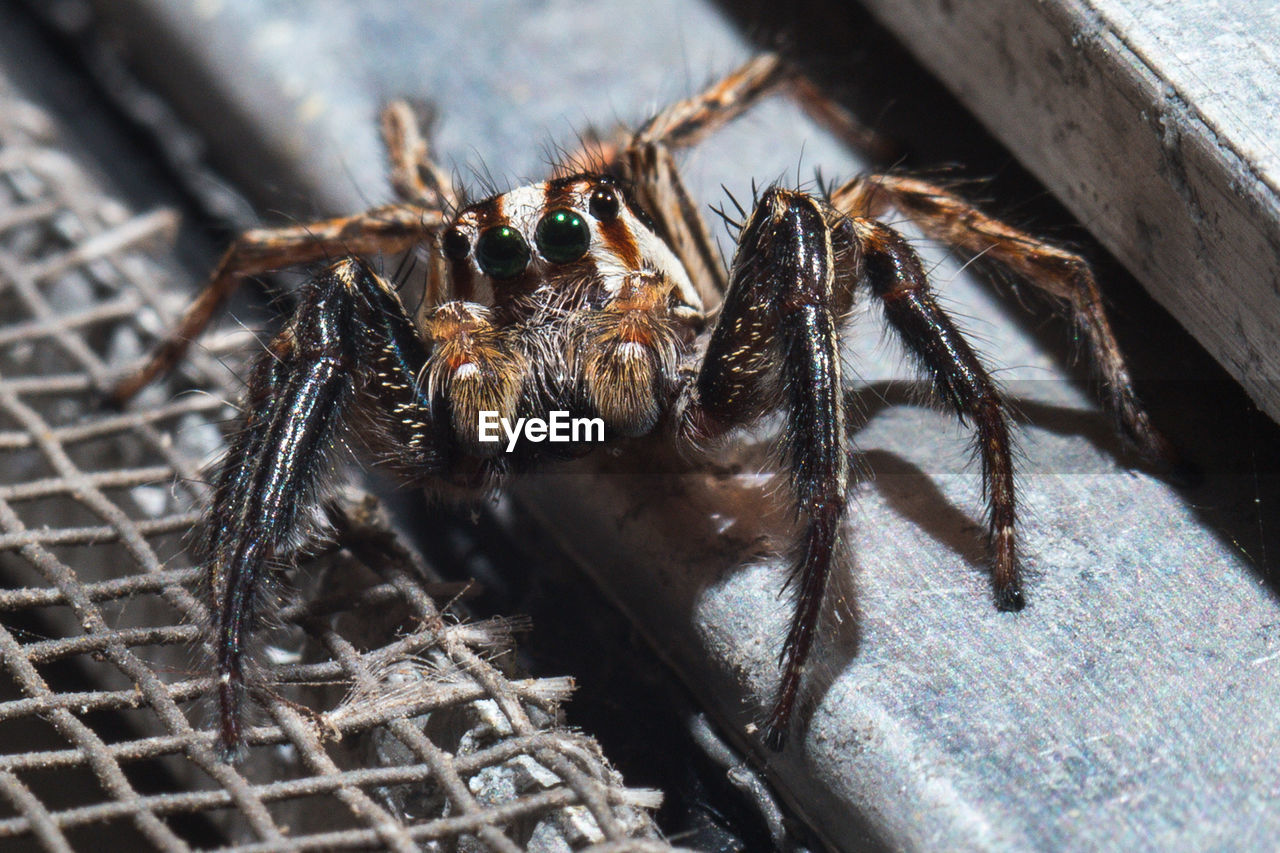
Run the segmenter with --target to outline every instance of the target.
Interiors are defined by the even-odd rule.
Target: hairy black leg
[[[691,437],[713,434],[752,420],[780,404],[786,408],[785,450],[796,507],[804,526],[799,553],[787,584],[795,587],[795,608],[781,658],[783,678],[765,729],[765,743],[775,750],[784,746],[803,671],[812,643],[847,501],[849,467],[841,389],[833,249],[823,205],[803,193],[772,188],[766,191],[743,229],[731,272],[729,290],[682,420]]]
[[[276,597],[267,593],[271,574],[305,543],[307,520],[318,512],[319,487],[332,462],[340,431],[359,404],[361,386],[374,385],[391,396],[392,405],[414,410],[401,420],[404,430],[426,429],[430,422],[428,404],[418,398],[416,377],[425,362],[425,354],[395,293],[360,261],[344,260],[306,286],[298,308],[286,327],[273,339],[252,372],[243,427],[234,438],[218,472],[213,501],[207,513],[200,555],[207,568],[214,622],[221,748],[231,760],[242,751],[246,640]]]
[[[1128,367],[1108,319],[1101,291],[1088,263],[1079,255],[1048,243],[985,214],[953,192],[937,184],[915,178],[882,174],[861,176],[834,191],[831,202],[842,211],[856,217],[878,218],[891,206],[907,216],[929,236],[974,257],[1006,269],[1066,309],[1076,326],[1104,389],[1104,401],[1117,422],[1118,428],[1150,462],[1181,477],[1195,476],[1192,468],[1182,461],[1177,450],[1154,425],[1137,394]]]
[[[989,532],[993,548],[995,599],[999,610],[1020,610],[1025,604],[1016,560],[1015,523],[1016,509],[1009,429],[1003,403],[993,381],[967,342],[934,299],[918,256],[898,233],[872,220],[858,219],[850,221],[862,255],[862,270],[873,294],[881,300],[887,320],[931,375],[938,391],[963,422],[972,422],[983,466],[984,492],[987,498]]]

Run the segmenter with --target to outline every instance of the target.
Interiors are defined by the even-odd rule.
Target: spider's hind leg
[[[395,255],[426,241],[444,225],[445,210],[459,202],[444,173],[431,161],[411,109],[400,101],[389,105],[383,116],[383,132],[391,167],[391,182],[402,203],[385,205],[354,216],[333,218],[294,226],[252,229],[237,236],[224,253],[209,280],[174,328],[152,351],[148,359],[107,390],[107,401],[122,408],[140,391],[172,369],[247,278],[305,264],[352,256]]]
[[[832,193],[832,203],[853,217],[879,217],[890,207],[904,214],[927,235],[966,254],[999,265],[1067,309],[1081,333],[1091,360],[1104,388],[1104,401],[1122,432],[1148,461],[1162,468],[1191,476],[1194,472],[1184,467],[1177,450],[1153,424],[1137,395],[1130,372],[1106,314],[1103,297],[1089,264],[1079,255],[1046,242],[983,213],[972,204],[938,184],[905,176],[880,174],[857,177]]]

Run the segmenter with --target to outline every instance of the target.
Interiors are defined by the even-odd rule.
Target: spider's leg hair
[[[931,377],[936,391],[962,421],[971,424],[975,432],[975,443],[983,465],[983,486],[988,505],[988,526],[993,550],[996,605],[1002,610],[1020,610],[1025,604],[1017,565],[1015,531],[1016,506],[1009,418],[998,389],[976,354],[934,297],[917,254],[899,233],[872,219],[849,220],[861,252],[865,282],[882,304],[886,320]]]
[[[765,742],[776,750],[784,745],[804,666],[811,648],[847,502],[850,467],[842,393],[837,324],[846,307],[836,290],[835,256],[825,206],[803,193],[771,187],[763,192],[740,237],[723,309],[714,329],[682,422],[690,438],[715,434],[781,406],[786,412],[784,455],[789,467],[791,489],[803,528],[798,557],[787,583],[795,592],[795,608],[782,654],[783,678],[765,729]]]
[[[1131,375],[1107,316],[1102,295],[1090,266],[1080,255],[1050,244],[985,214],[942,184],[905,176],[881,174],[856,179],[835,192],[834,204],[852,214],[859,205],[868,211],[860,215],[878,216],[889,206],[900,211],[932,238],[1007,272],[1066,309],[1084,342],[1102,386],[1104,404],[1116,419],[1120,432],[1131,441],[1149,462],[1176,476],[1194,477],[1193,469],[1183,461],[1174,445],[1156,428],[1136,392]]]
[[[107,394],[110,404],[122,407],[142,389],[172,369],[182,358],[193,340],[199,337],[246,278],[284,268],[321,261],[350,254],[365,255],[399,253],[426,239],[430,233],[443,226],[443,211],[408,205],[390,205],[361,214],[284,227],[255,229],[241,234],[231,243],[202,291],[187,309],[177,326],[153,350],[147,361],[119,381]]]
[[[630,136],[620,130],[604,136],[588,125],[584,125],[586,129],[578,129],[574,135],[578,144],[573,149],[557,143],[552,147],[550,167],[553,176],[562,177],[583,172],[607,175],[617,178],[625,178],[625,169],[622,159]]]
[[[710,209],[729,227],[736,232],[740,232],[744,223],[740,220],[735,220],[726,213],[722,206],[712,206]]]
[[[726,185],[722,183],[720,186],[726,196],[736,209],[741,220],[745,220],[747,216],[747,212]]]
[[[429,404],[417,396],[413,379],[426,354],[393,290],[363,262],[348,258],[307,284],[293,317],[269,344],[252,371],[243,422],[220,466],[198,551],[206,569],[214,622],[220,745],[225,756],[233,760],[244,750],[243,715],[247,639],[267,615],[276,598],[268,592],[272,567],[287,563],[303,544],[297,528],[316,514],[321,483],[332,467],[347,424],[362,404],[361,386],[373,384],[390,397],[386,404],[413,412],[406,422],[428,422]]]

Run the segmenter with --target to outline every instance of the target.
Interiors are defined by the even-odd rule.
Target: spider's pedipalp
[[[526,357],[514,343],[512,330],[494,326],[490,309],[475,304],[455,301],[442,304],[424,318],[424,334],[430,344],[431,353],[419,385],[426,399],[447,399],[452,433],[466,452],[482,456],[493,456],[501,451],[501,444],[482,442],[479,437],[481,412],[493,412],[499,418],[514,419],[531,368]]]
[[[571,325],[568,343],[568,363],[571,373],[577,377],[583,405],[603,418],[610,429],[621,436],[639,436],[651,432],[663,413],[680,345],[667,308],[673,284],[661,274],[651,273],[630,273],[623,277],[616,293],[600,310],[583,311]]]

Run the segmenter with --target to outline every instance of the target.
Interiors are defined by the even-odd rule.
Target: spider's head
[[[584,293],[584,301],[608,301],[634,276],[660,277],[668,282],[676,302],[700,311],[702,305],[684,267],[657,233],[647,215],[630,201],[620,183],[599,174],[583,173],[521,187],[461,209],[452,226],[441,233],[440,248],[448,266],[452,297],[488,305],[500,304],[543,291]]]

